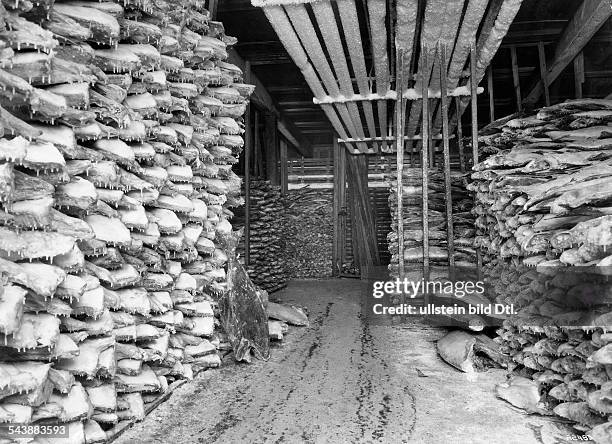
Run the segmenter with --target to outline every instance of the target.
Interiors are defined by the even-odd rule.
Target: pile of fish
[[[333,224],[333,198],[331,192],[307,187],[288,191],[283,197],[280,188],[264,180],[253,180],[250,187],[250,259],[248,269],[249,276],[256,285],[270,293],[285,287],[289,279],[322,278],[331,276],[332,268]],[[240,210],[236,215],[236,226],[243,226],[245,217]],[[244,242],[240,253],[244,257]]]
[[[484,160],[475,166],[470,188],[476,195],[475,213],[477,232],[476,243],[483,253],[485,263],[490,265],[484,271],[499,302],[514,304],[518,314],[504,321],[497,340],[512,358],[520,377],[498,388],[498,395],[518,406],[537,413],[553,413],[575,422],[575,427],[590,434],[596,442],[612,442],[612,379],[612,312],[608,306],[612,288],[608,277],[612,271],[612,100],[579,99],[544,108],[534,115],[502,119],[485,128],[480,138]]]
[[[564,268],[540,266],[536,267],[518,266],[500,262],[496,265],[486,266],[483,271],[488,288],[486,294],[495,296],[495,302],[506,305],[513,304],[516,314],[505,318],[494,339],[508,360],[508,368],[514,374],[512,378],[496,388],[497,396],[530,413],[559,416],[574,423],[573,427],[581,433],[589,434],[597,444],[612,442],[612,351],[612,311],[609,306],[609,295],[612,291],[612,285],[608,276],[583,270],[579,267]]]
[[[241,117],[254,87],[240,83],[241,69],[224,61],[233,38],[225,36],[222,23],[210,21],[202,0],[101,2],[87,1],[14,1],[0,4],[0,198],[0,273],[3,278],[0,293],[0,422],[29,423],[45,420],[67,423],[72,443],[101,442],[111,437],[119,422],[142,419],[148,406],[175,381],[220,364],[215,331],[215,298],[225,290],[225,254],[216,239],[232,230],[230,208],[241,204],[240,180],[231,170],[243,146]]]
[[[284,198],[284,217],[282,222],[284,235],[284,242],[283,261],[289,277],[293,279],[316,278],[324,278],[332,275],[333,223],[333,199],[331,191],[314,189],[304,187],[299,189],[289,190]]]
[[[457,266],[472,267],[476,264],[476,253],[473,245],[475,236],[474,221],[471,211],[473,204],[472,198],[466,189],[466,175],[452,171],[451,184],[451,191],[453,214],[454,244],[454,258]],[[422,262],[423,252],[422,197],[422,170],[418,168],[405,168],[403,174],[403,212],[404,234],[404,259],[406,263],[415,263]],[[429,255],[431,264],[441,264],[448,263],[446,204],[444,190],[444,172],[438,169],[430,169],[428,190],[429,202]],[[397,174],[388,175],[389,189],[389,205],[392,221],[392,230],[387,237],[391,259],[389,268],[392,273],[397,273],[398,261],[398,225],[397,202]]]
[[[480,140],[488,157],[476,166],[469,189],[476,194],[475,214],[477,230],[476,244],[494,261],[498,258],[520,260],[528,265],[611,265],[612,258],[607,247],[610,242],[608,237],[612,223],[612,125],[612,100],[583,99],[567,102],[541,109],[536,115],[499,121],[489,127]]]
[[[280,187],[276,186],[265,180],[253,180],[250,184],[250,258],[247,269],[249,276],[254,283],[268,292],[272,292],[285,287],[288,278],[282,252],[284,244],[284,239],[281,222],[284,215],[284,210]]]

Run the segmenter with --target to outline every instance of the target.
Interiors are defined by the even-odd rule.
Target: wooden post
[[[489,104],[490,122],[492,122],[495,120],[494,97],[493,77],[492,68],[491,64],[487,68],[487,80],[489,100]]]
[[[547,73],[546,56],[545,51],[544,42],[540,41],[538,44],[538,52],[539,62],[541,81],[544,89],[545,101],[546,106],[550,106],[550,101],[549,84],[547,78]]]
[[[247,104],[245,116],[245,136],[244,159],[244,174],[245,196],[245,226],[244,230],[245,246],[245,264],[248,268],[250,261],[250,153],[252,149],[251,107],[250,101]],[[250,66],[250,62],[246,60],[245,65],[244,79],[246,83],[250,83],[251,71]]]
[[[304,156],[301,156],[300,163],[300,182],[303,183],[304,183],[305,173]]]
[[[548,68],[547,76],[548,84],[552,84],[592,38],[595,34],[612,15],[612,0],[588,0],[580,3],[573,17],[565,27],[557,42],[554,55]],[[542,82],[538,81],[526,97],[524,102],[536,103],[543,91]]]
[[[464,172],[466,168],[465,161],[465,152],[463,142],[463,131],[461,115],[461,107],[460,98],[455,98],[456,110],[456,115],[458,116],[457,125],[457,140],[459,153],[459,157],[460,171]]]
[[[429,162],[430,134],[429,121],[430,123],[429,110],[428,82],[424,73],[429,73],[429,67],[428,54],[429,50],[426,46],[422,46],[421,50],[423,67],[421,72],[422,80],[421,84],[422,90],[422,157],[421,161],[422,165],[422,225],[423,231],[422,235],[423,251],[423,264],[425,275],[429,267],[429,235],[428,204]]]
[[[363,278],[367,277],[367,273],[372,266],[379,263],[375,224],[373,213],[369,197],[368,182],[368,155],[364,154],[349,155],[347,162],[348,170],[348,182],[350,189],[352,223],[354,237],[353,242],[354,256],[357,258]]]
[[[435,152],[436,146],[435,148],[433,136],[431,129],[432,127],[432,122],[430,118],[428,124],[428,125],[430,129],[429,136],[429,164],[432,169],[436,166]]]
[[[218,2],[218,0],[209,0],[208,9],[210,13],[210,19],[214,21],[215,20],[217,20]]]
[[[515,93],[517,105],[517,109],[520,113],[522,110],[522,101],[521,92],[519,71],[518,66],[517,55],[515,45],[510,47],[511,56],[512,70],[513,82]]]
[[[403,279],[404,273],[404,236],[403,213],[403,176],[404,154],[404,110],[405,102],[403,97],[404,89],[404,51],[398,48],[396,60],[396,88],[397,92],[396,109],[396,122],[395,126],[396,134],[396,157],[397,179],[397,215],[398,225],[397,229],[398,241],[398,267],[399,277]]]
[[[471,97],[471,115],[472,137],[472,152],[473,166],[479,163],[478,142],[478,119],[477,96],[476,66],[476,58],[475,43],[473,43],[471,48],[470,59],[470,75]],[[482,257],[480,249],[477,249],[477,265],[479,280],[481,276],[482,264]]]
[[[583,98],[583,83],[585,82],[584,63],[584,53],[581,51],[575,58],[573,63],[574,67],[575,87],[575,95],[577,99]]]
[[[339,252],[338,256],[339,266],[339,272],[342,273],[342,268],[345,261],[346,228],[347,222],[346,182],[346,147],[343,145],[339,147],[337,172],[338,176],[338,186],[339,216],[339,235],[338,244]]]
[[[254,140],[253,151],[254,175],[257,179],[262,177],[262,172],[260,168],[261,162],[260,138],[261,134],[260,127],[260,115],[259,111],[255,108],[254,119],[254,125],[253,136]]]
[[[341,249],[340,240],[340,219],[341,203],[339,198],[340,194],[341,182],[339,175],[339,163],[340,149],[344,150],[344,147],[340,147],[337,141],[337,137],[334,133],[334,138],[332,150],[333,162],[333,224],[334,228],[333,239],[332,262],[332,276],[338,276],[341,271],[341,267],[339,264],[340,253]]]
[[[287,142],[284,140],[280,140],[280,177],[281,193],[284,197],[288,190],[288,171],[287,146]]]
[[[412,141],[408,141],[410,148],[410,154],[409,159],[410,163],[410,167],[414,167],[415,166],[414,151],[414,142]]]
[[[473,167],[479,162],[478,145],[478,118],[477,95],[476,66],[476,59],[475,44],[471,47],[470,60],[470,76],[471,98],[471,110],[472,142],[472,153]]]
[[[448,115],[447,78],[447,52],[446,44],[443,43],[439,45],[439,65],[440,69],[439,73],[440,77],[441,102],[442,127],[445,187],[446,219],[447,219],[447,241],[448,259],[449,267],[453,270],[455,264],[454,257],[454,231],[453,222],[451,173],[450,162],[449,122]]]
[[[268,111],[265,116],[265,145],[264,152],[266,159],[266,175],[268,180],[274,185],[280,185],[279,172],[279,141],[276,115]]]

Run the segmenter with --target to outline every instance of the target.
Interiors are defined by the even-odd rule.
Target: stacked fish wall
[[[252,180],[250,186],[250,253],[248,271],[250,277],[255,284],[270,293],[284,288],[290,279],[317,279],[330,277],[332,272],[333,224],[333,196],[331,191],[306,187],[288,190],[283,196],[280,187],[265,180]],[[240,226],[244,225],[244,214],[239,211],[235,220]],[[240,246],[240,254],[244,257],[244,241]]]
[[[612,125],[612,100],[585,99],[570,101],[541,109],[535,115],[502,119],[485,128],[480,137],[483,161],[474,167],[470,188],[476,195],[476,243],[482,252],[485,264],[484,275],[497,302],[515,305],[516,315],[504,320],[496,339],[510,359],[510,367],[520,376],[498,388],[498,395],[512,403],[533,413],[558,415],[573,422],[575,428],[602,443],[612,441],[612,379],[612,312],[609,307],[612,284],[609,277],[612,273]]]
[[[332,273],[333,227],[333,195],[331,191],[304,187],[299,189],[289,190],[284,199],[284,217],[282,224],[284,235],[283,261],[289,277],[295,279],[318,279],[330,277]]]
[[[285,287],[288,278],[282,252],[285,241],[283,234],[282,226],[284,215],[284,210],[280,187],[273,185],[268,181],[262,180],[255,180],[250,182],[250,239],[249,243],[250,259],[247,270],[250,277],[254,283],[268,292],[272,292]]]
[[[142,419],[148,407],[176,380],[192,378],[198,371],[220,365],[215,313],[217,297],[225,291],[225,253],[217,240],[231,231],[231,207],[242,204],[239,179],[232,171],[243,145],[242,117],[253,86],[241,84],[241,69],[224,61],[228,57],[227,48],[236,40],[225,35],[222,24],[210,20],[202,0],[169,1],[163,0],[113,2],[16,0],[0,4],[0,183],[0,275],[0,423],[60,422],[69,428],[71,443],[101,442],[109,438],[119,422]]]

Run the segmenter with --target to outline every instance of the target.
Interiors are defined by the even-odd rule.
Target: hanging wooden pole
[[[473,42],[471,47],[470,62],[470,75],[471,97],[471,110],[472,142],[472,151],[473,167],[479,163],[478,142],[478,120],[477,97],[476,63],[476,57],[475,42]],[[482,257],[480,249],[477,249],[477,267],[479,278],[481,277],[482,263]]]
[[[286,195],[288,188],[288,164],[287,151],[288,149],[286,140],[280,140],[280,177],[281,193],[283,196]]]
[[[404,110],[405,102],[403,98],[404,80],[404,53],[403,49],[398,49],[396,59],[396,88],[399,92],[396,104],[396,122],[395,126],[396,130],[396,151],[397,173],[397,197],[398,243],[398,265],[399,277],[403,279],[404,273],[404,235],[403,212],[403,177],[404,155]]]
[[[245,116],[245,136],[244,159],[244,175],[245,197],[245,226],[244,230],[245,246],[245,265],[248,266],[250,262],[250,154],[252,147],[251,109],[250,100],[247,104]],[[246,83],[250,83],[251,71],[250,62],[246,60],[244,77]]]
[[[428,56],[429,48],[423,45],[421,49],[423,67],[421,73],[422,77],[422,95],[423,99],[422,108],[422,134],[423,138],[422,145],[422,223],[423,232],[422,234],[423,252],[423,266],[426,274],[429,267],[429,227],[428,212],[429,204],[428,200],[429,166],[429,150],[430,146],[429,109],[428,86],[428,81],[425,77],[424,73],[429,73],[429,65]]]
[[[265,144],[264,150],[266,177],[273,185],[280,185],[279,164],[279,156],[280,152],[279,139],[278,124],[276,114],[267,111],[264,116],[265,124],[264,139],[266,143]]]
[[[262,172],[260,168],[261,160],[261,153],[260,146],[261,142],[260,135],[260,114],[257,109],[255,109],[254,118],[253,136],[254,140],[253,153],[254,171],[254,175],[257,179],[262,177]]]
[[[472,131],[472,152],[473,166],[479,162],[478,145],[478,115],[476,69],[476,57],[475,44],[473,44],[471,49],[470,60],[470,75],[471,97],[471,115],[472,123],[471,121]]]
[[[215,20],[217,20],[218,2],[218,0],[209,0],[208,8],[210,15],[210,19],[214,21]]]
[[[465,151],[463,143],[463,129],[462,124],[461,117],[459,117],[457,123],[457,139],[459,154],[459,163],[461,172],[465,172],[466,167],[465,162]],[[456,112],[457,116],[461,116],[461,106],[459,98],[455,99],[456,108]]]
[[[575,98],[583,98],[583,84],[585,80],[584,67],[584,57],[583,52],[580,52],[574,60],[574,66],[575,88]]]
[[[490,122],[493,122],[495,119],[494,90],[493,83],[493,78],[492,67],[490,64],[487,68],[487,87],[489,98],[489,106]]]
[[[511,54],[512,74],[513,78],[513,82],[517,106],[517,109],[520,113],[522,110],[522,99],[521,94],[520,79],[518,65],[517,55],[515,45],[510,47]]]
[[[346,180],[346,158],[347,152],[346,148],[344,146],[339,147],[338,156],[338,190],[339,212],[339,238],[338,242],[339,252],[338,256],[340,273],[342,273],[342,268],[345,261],[345,256],[346,252],[345,247],[346,243],[347,223],[347,217]]]
[[[545,51],[544,42],[540,41],[538,44],[538,52],[539,62],[541,81],[544,89],[545,101],[546,106],[550,106],[550,102],[549,85],[547,77],[547,68]]]
[[[341,271],[341,267],[339,263],[340,253],[341,248],[340,241],[340,213],[341,205],[339,197],[340,195],[340,186],[341,188],[339,173],[339,164],[340,150],[345,150],[344,146],[340,147],[337,141],[337,137],[334,137],[332,151],[333,149],[333,225],[334,229],[333,238],[332,261],[332,276],[338,276]]]
[[[453,270],[455,264],[454,255],[454,232],[453,221],[452,198],[452,192],[450,157],[449,127],[448,110],[448,98],[445,93],[447,90],[447,52],[446,44],[442,43],[438,47],[440,74],[440,86],[443,93],[441,97],[442,130],[443,140],[444,174],[445,182],[445,195],[447,228],[447,241],[448,259],[449,267]]]

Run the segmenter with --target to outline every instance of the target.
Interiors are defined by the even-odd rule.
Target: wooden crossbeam
[[[547,71],[546,78],[549,85],[558,78],[563,71],[575,58],[601,27],[604,23],[612,14],[612,0],[584,0],[570,22],[565,29],[557,45],[554,58]],[[544,91],[544,86],[540,78],[525,98],[524,102],[534,104],[538,101]]]
[[[358,139],[338,139],[338,143],[345,143],[368,142],[393,142],[397,140],[397,136],[387,136],[383,137],[379,137]],[[422,141],[422,135],[418,134],[414,136],[403,136],[403,141]],[[442,140],[442,134],[431,136],[431,140]],[[454,139],[454,136],[449,136],[450,139]]]

